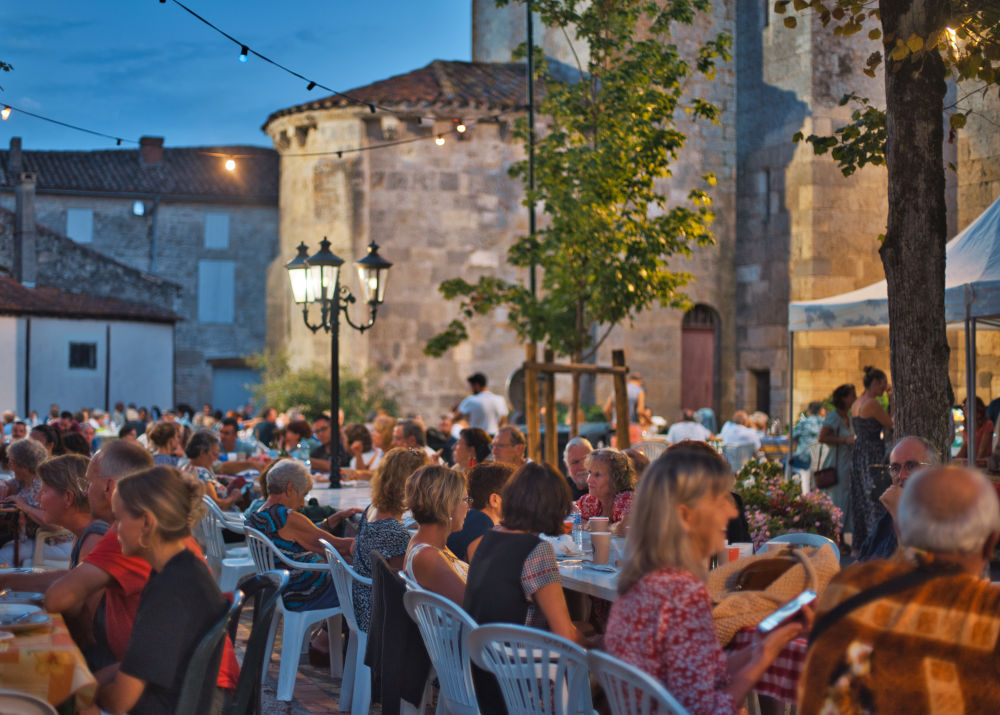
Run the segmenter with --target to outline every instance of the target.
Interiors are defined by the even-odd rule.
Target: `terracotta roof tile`
[[[344,92],[360,102],[401,109],[437,106],[458,107],[478,107],[496,110],[513,110],[525,105],[525,65],[520,63],[491,63],[435,60],[425,67]],[[332,95],[310,102],[279,110],[269,116],[262,128],[278,117],[315,110],[354,106],[358,105],[340,95]]]
[[[144,305],[108,298],[72,293],[48,286],[38,286],[33,289],[27,288],[12,278],[0,276],[0,314],[29,315],[39,315],[64,318],[88,318],[136,320],[147,322],[172,323],[182,319],[177,315],[169,311],[155,309]]]
[[[162,162],[147,166],[142,163],[139,150],[59,151],[21,151],[21,171],[36,172],[38,190],[70,190],[91,193],[124,193],[157,194],[164,196],[251,202],[278,205],[278,153],[271,149],[249,146],[164,148]],[[14,186],[17,180],[17,168],[10,166],[12,151],[0,151],[0,185]],[[225,170],[222,157],[211,154],[247,155],[237,160],[237,169],[231,173]]]

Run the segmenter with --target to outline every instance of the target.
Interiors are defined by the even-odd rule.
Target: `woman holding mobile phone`
[[[724,654],[714,631],[709,593],[705,585],[709,557],[725,548],[727,524],[737,513],[729,493],[734,478],[728,464],[708,446],[681,442],[652,463],[641,480],[632,513],[627,546],[628,557],[619,579],[619,599],[613,604],[606,629],[605,646],[609,653],[657,677],[690,713],[736,713],[751,689],[789,641],[804,630],[802,619],[775,628],[755,645],[730,654]],[[807,606],[802,611],[807,626],[812,619],[812,609]]]

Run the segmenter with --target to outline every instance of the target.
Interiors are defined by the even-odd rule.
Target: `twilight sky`
[[[247,63],[238,62],[240,48],[168,0],[7,0],[0,4],[0,59],[14,65],[14,71],[0,74],[0,102],[100,132],[135,140],[144,135],[164,136],[166,146],[245,144],[272,146],[260,127],[271,112],[329,94],[318,88],[308,93],[305,83],[252,56]],[[187,6],[256,51],[304,75],[341,91],[421,67],[434,59],[469,60],[471,52],[471,2],[467,0],[290,0],[182,0]],[[0,124],[0,149],[6,149],[12,136],[22,136],[24,149],[115,149],[115,142],[14,113]]]

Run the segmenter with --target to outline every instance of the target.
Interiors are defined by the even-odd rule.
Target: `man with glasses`
[[[507,463],[519,468],[526,463],[525,455],[526,441],[524,435],[518,428],[511,425],[501,426],[493,439],[491,447],[494,462]]]
[[[263,452],[263,447],[255,440],[246,441],[238,437],[239,423],[235,418],[227,417],[221,421],[218,432],[221,453],[237,455],[237,459],[214,463],[213,469],[217,474],[234,475],[247,469],[260,469],[260,464],[250,460]]]
[[[940,460],[936,449],[925,439],[913,436],[901,438],[895,445],[890,454],[888,470],[893,483],[883,494],[880,499],[886,510],[876,524],[874,529],[860,547],[857,560],[862,561],[891,557],[898,547],[898,527],[896,523],[897,508],[906,482],[909,478],[926,467],[939,464]]]

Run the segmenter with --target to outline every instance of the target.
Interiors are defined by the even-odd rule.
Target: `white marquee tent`
[[[976,370],[975,335],[977,326],[1000,327],[1000,198],[959,234],[949,241],[946,247],[945,310],[948,324],[965,324],[967,395],[974,395]],[[888,325],[887,284],[884,280],[863,288],[829,298],[789,303],[790,370],[793,381],[793,334],[800,331],[835,330]],[[975,422],[971,414],[966,429],[970,454],[974,454]],[[792,414],[792,385],[789,391],[790,420],[794,418]]]

